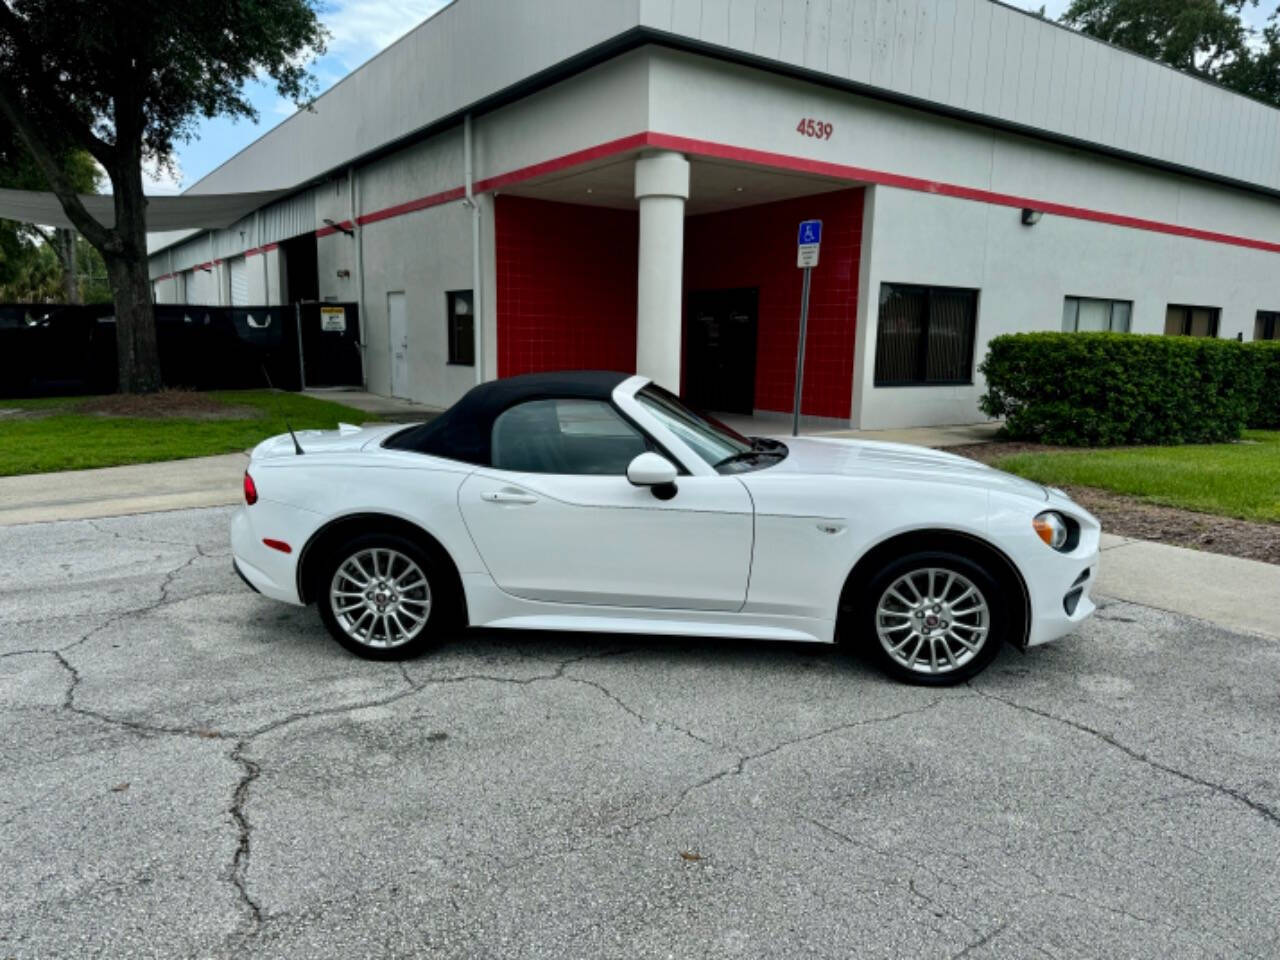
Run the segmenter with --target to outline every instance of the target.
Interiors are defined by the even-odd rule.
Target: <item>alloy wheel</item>
[[[413,559],[393,549],[385,548],[362,549],[348,557],[338,566],[330,585],[329,600],[334,617],[342,630],[353,640],[365,646],[381,649],[391,649],[410,642],[422,632],[429,618],[432,602],[431,589],[425,573]]]
[[[973,660],[986,644],[991,626],[991,616],[987,601],[978,586],[964,576],[951,570],[931,567],[914,570],[896,579],[881,595],[875,611],[876,630],[882,647],[897,664],[917,673],[939,675],[954,672]]]

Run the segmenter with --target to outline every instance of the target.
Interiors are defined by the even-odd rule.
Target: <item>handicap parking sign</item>
[[[798,234],[798,243],[797,266],[803,268],[811,268],[816,266],[818,262],[822,225],[822,220],[808,220],[800,222]]]
[[[798,242],[800,245],[819,244],[821,239],[822,220],[808,220],[800,223],[799,228],[799,235]]]

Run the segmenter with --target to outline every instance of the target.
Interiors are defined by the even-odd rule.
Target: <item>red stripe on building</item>
[[[1014,208],[1029,208],[1060,216],[1280,254],[1280,243],[1027,197],[871,169],[655,132],[645,132],[617,139],[477,181],[474,187],[477,192],[486,192],[645,147],[662,149],[845,180],[886,186]],[[461,198],[466,191],[460,187],[357,217],[357,222],[364,225]],[[328,227],[316,231],[319,237],[335,231]]]
[[[1212,231],[1081,207],[880,171],[664,134],[649,133],[646,146],[832,177],[855,180],[1003,206],[1032,209],[1061,216],[1272,252],[1280,254],[1280,243]]]
[[[477,181],[473,186],[475,192],[485,192],[535,177],[544,175],[646,146],[651,133],[634,134],[502,174]]]
[[[1013,208],[1028,208],[1059,216],[1280,254],[1280,243],[1022,196],[871,169],[656,132],[642,132],[617,139],[477,181],[473,187],[478,194],[647,147],[677,151],[698,156],[730,160],[758,166],[819,175],[856,183],[880,185]],[[363,226],[458,200],[465,196],[465,187],[460,186],[357,216],[354,223]],[[340,225],[325,225],[314,232],[317,237],[329,236],[341,229],[352,230],[353,222],[345,219]],[[276,249],[277,244],[267,244],[251,253]]]
[[[331,225],[327,224],[315,230],[315,235],[317,238],[331,235],[341,230],[346,231],[353,229],[353,223],[349,220],[345,220]]]
[[[411,201],[368,213],[357,217],[355,222],[362,226],[440,205],[449,202],[460,199],[465,195],[465,188],[457,187]]]

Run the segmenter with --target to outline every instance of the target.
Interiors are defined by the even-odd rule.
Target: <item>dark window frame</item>
[[[877,321],[877,347],[873,379],[874,387],[908,387],[971,386],[975,383],[974,374],[978,315],[980,303],[980,289],[897,282],[881,282],[878,302]],[[914,379],[888,379],[881,376],[881,349],[884,319],[883,314],[885,290],[924,293],[927,297],[927,306],[915,363],[918,377]],[[972,297],[972,313],[970,318],[969,339],[964,366],[967,372],[966,376],[952,379],[927,379],[929,355],[929,332],[933,314],[934,296],[963,294]]]
[[[1257,310],[1255,318],[1254,341],[1271,341],[1280,340],[1280,310]]]
[[[1194,311],[1209,311],[1211,315],[1211,331],[1202,338],[1211,339],[1219,339],[1222,308],[1220,307],[1202,304],[1167,303],[1166,308],[1166,328],[1168,321],[1168,313],[1172,310],[1183,310],[1181,333],[1171,334],[1166,331],[1164,335],[1175,336],[1193,336],[1191,329]]]
[[[474,332],[475,317],[474,304],[474,291],[470,289],[446,291],[446,328],[448,347],[447,365],[475,367]],[[461,336],[458,322],[461,317],[468,317],[470,329],[465,336]],[[463,315],[456,312],[456,304],[465,299],[469,311]]]

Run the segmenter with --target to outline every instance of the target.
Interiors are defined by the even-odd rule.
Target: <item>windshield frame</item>
[[[744,436],[711,415],[691,407],[674,394],[653,382],[647,382],[632,392],[631,397],[639,408],[695,458],[700,472],[715,475],[725,475],[763,469],[781,462],[788,452],[784,443],[769,441],[769,450],[762,449],[758,439]]]

